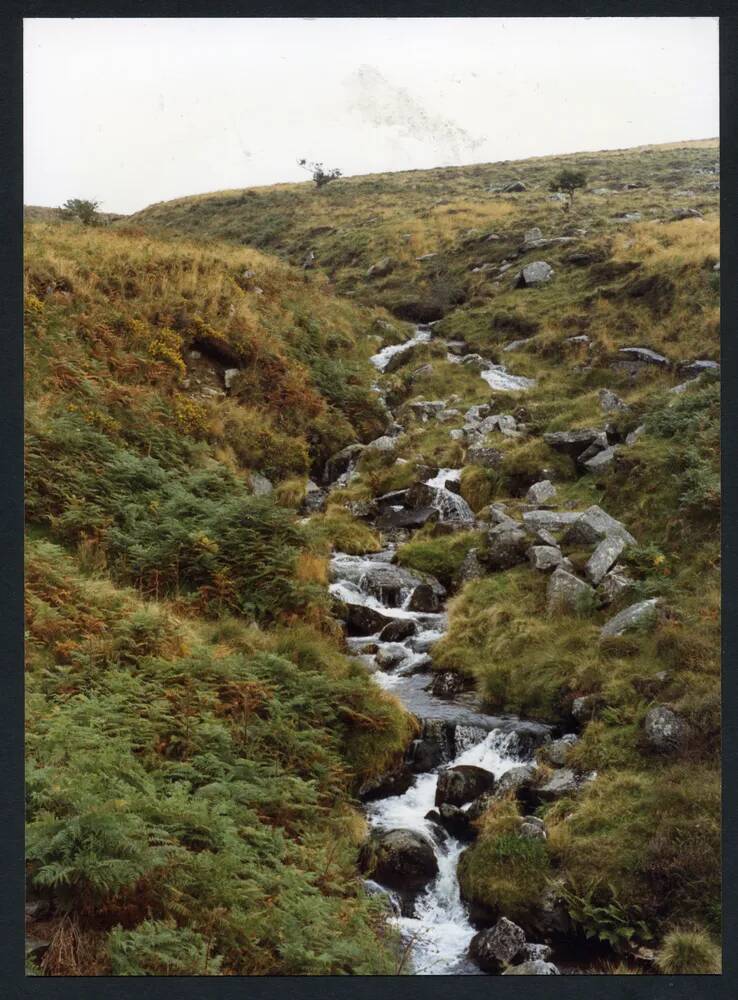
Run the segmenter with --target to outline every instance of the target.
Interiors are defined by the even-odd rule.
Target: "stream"
[[[411,610],[413,591],[424,578],[393,563],[396,545],[392,542],[378,554],[359,556],[336,552],[331,559],[331,595],[348,604],[367,610],[366,625],[350,628],[346,641],[353,654],[362,660],[378,685],[394,694],[421,723],[421,738],[413,744],[425,752],[414,757],[412,783],[404,792],[379,798],[365,804],[367,819],[374,830],[413,830],[432,841],[439,874],[409,903],[372,880],[367,880],[367,890],[389,894],[394,920],[409,950],[411,972],[420,975],[484,975],[466,954],[475,931],[460,893],[456,865],[467,844],[448,833],[428,815],[434,808],[438,775],[445,767],[474,764],[499,778],[510,768],[532,758],[533,747],[545,739],[550,727],[511,716],[492,716],[480,710],[476,696],[467,692],[448,699],[437,696],[429,689],[434,676],[431,670],[432,648],[446,631],[445,592],[436,581],[434,610]],[[432,503],[450,529],[473,525],[474,516],[464,499],[444,484],[458,482],[461,470],[442,469],[424,482],[431,489]],[[383,640],[380,635],[390,622],[401,622],[399,641]]]

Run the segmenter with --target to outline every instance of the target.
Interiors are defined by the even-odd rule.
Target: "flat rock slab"
[[[585,567],[585,574],[590,582],[595,586],[599,585],[602,580],[621,554],[626,546],[626,542],[622,536],[612,535],[604,538],[596,547]]]
[[[655,622],[659,602],[659,598],[652,598],[629,606],[615,616],[602,627],[600,634],[602,638],[622,635],[631,629],[644,626]]]

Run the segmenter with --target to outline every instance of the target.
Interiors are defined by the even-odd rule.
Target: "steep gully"
[[[410,830],[425,836],[432,843],[439,871],[433,880],[408,902],[407,894],[396,893],[368,879],[367,890],[388,893],[396,922],[408,947],[412,971],[416,974],[482,974],[466,955],[475,930],[460,894],[456,867],[466,844],[442,828],[433,813],[439,773],[447,767],[472,764],[499,777],[513,767],[531,759],[535,747],[549,738],[549,726],[511,716],[497,718],[480,711],[474,695],[467,693],[444,699],[431,692],[431,650],[447,629],[442,587],[427,595],[421,611],[413,595],[422,578],[392,563],[397,543],[391,540],[385,550],[374,555],[354,556],[336,552],[331,563],[331,594],[345,604],[367,611],[348,631],[347,644],[360,657],[378,685],[393,693],[420,722],[422,734],[410,750],[411,783],[397,795],[391,787],[382,796],[366,803],[366,815],[373,831]],[[464,500],[452,489],[462,470],[445,468],[426,480],[431,503],[449,530],[474,526],[474,515]],[[519,390],[532,383],[491,364],[479,374],[495,389]],[[394,355],[408,349],[407,344],[388,347],[371,359],[381,372]],[[379,637],[389,621],[405,623],[395,629],[403,638],[393,641]],[[411,343],[428,341],[432,333],[427,327],[419,327]],[[351,469],[340,478],[344,482],[351,477]]]

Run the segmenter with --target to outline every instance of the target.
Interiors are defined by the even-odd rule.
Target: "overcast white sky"
[[[25,203],[57,206],[69,197],[96,198],[104,210],[128,213],[153,202],[201,192],[308,179],[296,163],[298,156],[340,167],[345,175],[480,162],[718,136],[718,21],[714,18],[470,19],[99,19],[25,19]]]

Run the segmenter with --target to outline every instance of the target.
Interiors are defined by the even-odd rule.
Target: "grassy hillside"
[[[205,194],[153,205],[129,217],[131,225],[256,246],[301,266],[312,249],[319,267],[332,279],[339,294],[352,294],[366,302],[385,305],[403,317],[420,321],[438,319],[453,306],[493,294],[490,277],[471,274],[471,267],[503,260],[517,245],[524,229],[539,225],[547,235],[565,225],[575,230],[586,222],[589,236],[607,236],[619,227],[612,217],[618,212],[641,211],[645,218],[657,218],[683,202],[682,189],[695,192],[686,198],[689,206],[716,211],[719,201],[714,174],[697,172],[712,169],[719,158],[716,139],[697,142],[615,151],[346,178],[318,189],[310,182]],[[589,192],[577,193],[574,211],[563,220],[561,203],[549,200],[548,183],[561,168],[571,166],[586,171]],[[365,280],[368,268],[388,256],[393,266],[388,275]],[[528,191],[505,195],[488,190],[518,179],[524,183]],[[612,189],[612,195],[591,194],[591,190]],[[500,236],[500,241],[486,242],[490,232]],[[645,186],[623,191],[628,184]]]
[[[532,848],[511,833],[518,804],[507,797],[489,808],[460,869],[463,890],[475,903],[523,921],[545,890],[557,893],[580,934],[618,944],[630,936],[660,950],[661,972],[703,971],[697,958],[678,958],[680,945],[713,956],[720,929],[719,379],[709,372],[676,393],[685,362],[720,358],[717,143],[704,142],[344,179],[317,190],[310,183],[205,195],[157,205],[104,229],[36,222],[26,230],[27,268],[29,885],[41,904],[36,932],[54,941],[44,965],[50,973],[366,973],[394,971],[399,961],[383,913],[360,893],[354,859],[363,828],[351,800],[359,782],[397,760],[412,731],[407,717],[345,656],[326,590],[329,551],[377,551],[381,538],[347,506],[412,484],[427,466],[462,468],[460,491],[484,524],[495,502],[521,517],[529,486],[545,477],[556,483],[558,510],[600,505],[637,538],[623,559],[633,587],[611,605],[548,613],[545,576],[524,564],[459,583],[458,572],[470,549],[486,545],[484,528],[450,534],[429,524],[397,551],[400,563],[438,576],[452,591],[449,631],[433,651],[434,669],[454,671],[475,687],[490,708],[545,718],[566,732],[578,697],[590,706],[566,765],[597,779],[540,810],[549,838]],[[383,435],[389,417],[373,389],[372,352],[408,337],[410,320],[437,320],[432,336],[381,382],[404,427],[390,450],[365,452],[349,485],[332,491],[327,511],[305,520],[298,514],[307,482],[339,448]],[[550,447],[544,433],[605,425],[619,442],[616,461],[592,473]],[[494,470],[473,463],[460,434],[466,408],[479,402],[516,417],[522,437],[491,431],[483,442],[503,454]],[[521,393],[491,391],[473,367],[448,361],[446,342],[455,340],[536,383]],[[643,719],[653,705],[669,705],[690,733],[676,754],[660,756],[643,739]],[[600,641],[599,628],[621,607],[655,595],[664,609],[654,628]],[[547,192],[550,179],[564,165],[580,166],[589,177],[569,212]],[[618,351],[642,346],[665,355],[669,364],[626,370]],[[539,287],[515,287],[520,267],[541,259],[554,268],[551,280]],[[412,417],[408,403],[444,399],[449,417],[425,423]],[[531,228],[571,241],[521,249]],[[580,572],[590,552],[571,545],[566,553]],[[487,190],[519,178],[527,190],[506,194]],[[605,413],[602,389],[616,393],[623,405]],[[275,486],[270,496],[254,496],[261,475]],[[299,268],[312,249],[316,267]]]
[[[328,540],[301,527],[281,494],[298,503],[311,461],[381,424],[363,365],[375,316],[333,298],[314,282],[253,251],[204,251],[198,247],[61,224],[31,226],[26,233],[27,567],[28,885],[33,908],[32,935],[51,942],[42,966],[50,974],[302,974],[393,971],[397,958],[381,911],[362,894],[354,862],[364,823],[351,803],[357,784],[390,765],[408,742],[409,718],[342,654],[325,589]],[[214,353],[247,372],[237,393],[198,384],[188,345],[211,350],[211,380],[223,374]],[[270,474],[277,488],[270,497],[252,495],[250,472]],[[260,296],[239,284],[244,269],[258,273]]]

